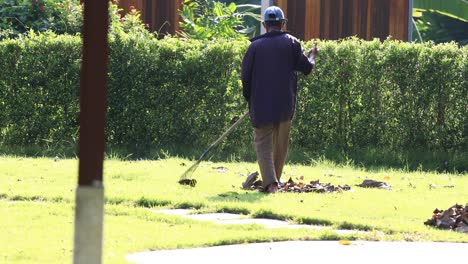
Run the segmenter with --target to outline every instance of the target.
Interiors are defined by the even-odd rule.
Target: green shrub
[[[0,88],[1,92],[0,99],[3,114],[0,122],[2,129],[1,142],[8,145],[26,145],[30,144],[45,145],[53,144],[59,145],[76,138],[78,126],[77,122],[79,86],[80,48],[81,42],[79,38],[64,35],[59,37],[47,34],[39,35],[31,34],[28,38],[21,40],[5,40],[0,43],[0,69]]]
[[[317,67],[311,78],[301,78],[302,91],[300,97],[297,117],[295,121],[298,133],[295,138],[298,145],[315,146],[319,149],[334,145],[347,149],[359,147],[380,146],[396,149],[407,148],[447,149],[467,147],[466,118],[467,101],[466,84],[466,48],[460,49],[456,44],[413,44],[388,41],[361,41],[354,38],[340,42],[325,42],[320,44],[322,52],[317,59]],[[305,131],[310,134],[304,136]]]
[[[52,31],[58,34],[65,34],[63,33],[74,34],[80,32],[82,23],[81,6],[79,0],[0,0],[0,39],[7,38],[14,38],[25,33],[30,31],[39,32],[44,32],[48,30]]]
[[[238,82],[238,70],[241,57],[240,52],[232,47],[241,44],[234,42],[210,42],[194,41],[186,42],[171,37],[163,40],[150,39],[125,39],[118,35],[110,47],[112,56],[110,61],[109,98],[109,133],[110,141],[116,144],[129,144],[139,149],[151,145],[156,146],[176,143],[185,146],[196,146],[205,145],[220,133],[231,118],[244,109],[239,109],[236,114],[233,110],[241,103],[240,88]]]
[[[319,152],[334,148],[350,153],[362,149],[381,149],[400,150],[423,149],[429,151],[465,151],[468,147],[467,92],[468,48],[450,44],[412,44],[388,41],[348,39],[341,41],[319,41],[321,52],[317,59],[317,66],[309,77],[301,77],[298,105],[293,127],[291,145],[309,152]],[[206,147],[229,127],[232,118],[242,115],[247,107],[241,95],[239,74],[242,57],[249,43],[245,40],[233,41],[209,41],[168,38],[160,40],[145,34],[117,31],[110,35],[107,130],[107,146],[123,148],[136,155],[173,146],[179,150],[187,147],[201,149]],[[78,131],[80,46],[82,41],[77,37],[40,34],[17,40],[0,41],[0,143],[6,145],[25,145],[60,146],[73,143]],[[250,124],[246,122],[225,140],[220,149],[244,156],[246,148],[251,149],[252,134]],[[307,48],[313,45],[312,41],[303,44]]]

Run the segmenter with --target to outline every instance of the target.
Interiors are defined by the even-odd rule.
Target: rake
[[[183,173],[179,181],[179,184],[186,185],[188,185],[194,188],[197,182],[196,180],[192,178],[192,176],[194,172],[197,168],[200,163],[205,157],[209,152],[211,150],[215,147],[228,135],[247,117],[249,112],[247,111],[234,123],[215,141],[205,150],[194,164]]]

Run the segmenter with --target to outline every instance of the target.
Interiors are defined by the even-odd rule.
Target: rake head
[[[215,141],[205,150],[197,161],[188,169],[184,173],[181,177],[179,181],[179,184],[184,185],[188,185],[194,188],[197,182],[196,180],[192,178],[193,173],[197,168],[203,158],[208,154],[211,149],[215,147],[220,143],[222,139],[226,137],[236,127],[247,117],[249,112],[248,111],[244,113],[242,117],[233,119],[234,123]]]
[[[181,179],[180,181],[179,179],[179,184],[184,185],[188,185],[192,187],[195,187],[197,183],[196,179]]]
[[[192,187],[195,187],[197,183],[196,179],[193,179],[192,176],[194,172],[197,168],[201,161],[201,159],[199,159],[188,169],[182,175],[179,181],[179,184],[184,185],[188,185]]]

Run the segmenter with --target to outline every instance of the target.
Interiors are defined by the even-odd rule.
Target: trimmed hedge
[[[62,145],[76,138],[78,133],[79,91],[80,48],[81,42],[79,38],[70,36],[48,37],[44,35],[21,40],[7,40],[0,42],[0,143],[8,145]]]
[[[300,77],[300,95],[292,133],[292,145],[314,150],[335,146],[349,150],[369,147],[399,149],[423,148],[427,149],[466,150],[468,146],[468,94],[468,47],[459,47],[455,44],[412,44],[389,41],[362,41],[355,38],[341,41],[318,41],[321,51],[317,59],[317,65],[310,77]],[[161,40],[135,37],[131,35],[115,35],[110,37],[110,50],[108,92],[108,115],[107,134],[109,146],[146,150],[170,145],[204,148],[220,135],[230,124],[231,119],[242,114],[247,108],[242,96],[239,78],[240,66],[248,41],[202,41],[167,38]],[[80,47],[82,41],[77,37],[40,35],[18,40],[3,40],[0,44],[0,143],[6,145],[45,145],[62,146],[74,141],[78,134]],[[224,142],[223,148],[234,152],[251,145],[252,135],[250,124],[246,122]],[[303,45],[309,48],[314,43],[308,42]]]
[[[468,47],[460,48],[453,44],[434,45],[430,43],[424,44],[414,44],[386,41],[382,43],[377,40],[368,42],[353,39],[344,41],[320,43],[321,50],[315,71],[310,78],[303,78],[300,85],[305,88],[300,97],[298,116],[296,121],[297,143],[301,145],[322,147],[332,144],[346,148],[379,146],[399,149],[403,148],[446,149],[467,149],[468,122],[467,115],[468,110],[467,79]],[[312,135],[302,135],[308,130]]]

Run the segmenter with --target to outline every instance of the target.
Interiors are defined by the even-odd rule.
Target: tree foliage
[[[183,30],[180,34],[186,38],[203,39],[228,38],[242,38],[253,34],[256,27],[246,27],[244,23],[244,17],[251,17],[259,19],[259,16],[251,11],[260,7],[256,5],[246,5],[238,6],[234,3],[228,4],[212,0],[184,0],[183,7],[180,13],[182,20],[180,25]],[[238,7],[247,8],[242,11],[238,11]]]
[[[81,33],[83,16],[82,12],[83,8],[79,0],[0,0],[0,40],[6,38],[17,38],[31,33],[51,32],[55,34],[68,34],[72,35]],[[130,12],[122,16],[121,13],[122,9],[119,8],[116,1],[109,1],[109,9],[110,33],[137,33],[140,35],[148,35],[150,34],[143,22],[141,21],[140,12],[134,8],[131,8]]]
[[[16,37],[30,31],[39,32],[51,31],[60,34],[75,34],[80,32],[82,23],[82,9],[78,0],[0,0],[0,38]]]
[[[423,41],[427,41],[431,40],[438,43],[454,41],[462,45],[466,45],[468,42],[468,1],[464,0],[414,0],[413,5],[414,9],[413,16],[415,20],[415,25],[418,31],[418,37],[421,37]],[[414,39],[419,39],[415,37]]]
[[[461,20],[468,23],[468,0],[413,0],[413,8],[417,10],[422,10],[424,11],[429,10],[434,11],[453,18]]]
[[[462,45],[468,45],[468,22],[464,22],[460,20],[447,16],[443,15],[440,13],[432,11],[426,11],[421,14],[421,16],[415,19],[417,27],[421,35],[422,39],[427,41],[431,40],[437,43],[440,43],[454,41]]]

